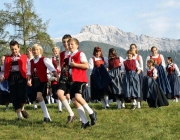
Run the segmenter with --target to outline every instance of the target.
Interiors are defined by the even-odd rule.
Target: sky
[[[34,7],[36,11],[40,18],[45,22],[49,19],[49,25],[47,31],[51,38],[57,38],[61,37],[65,34],[69,34],[74,35],[78,34],[84,26],[88,25],[97,24],[104,26],[115,26],[121,30],[125,32],[131,32],[137,35],[141,35],[142,34],[155,37],[161,38],[180,39],[180,20],[179,16],[180,12],[180,0],[34,0]],[[4,3],[13,3],[14,0],[0,0],[0,9],[5,9]]]

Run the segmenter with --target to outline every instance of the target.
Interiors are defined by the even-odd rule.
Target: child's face
[[[68,42],[69,38],[65,39],[64,38],[62,42],[65,49],[65,50],[69,50],[68,46]]]
[[[169,65],[171,62],[168,58],[166,61]]]
[[[77,50],[78,48],[78,44],[75,43],[75,41],[71,41],[68,43],[69,49],[72,53],[73,52]]]
[[[33,48],[32,52],[34,56],[35,57],[39,56],[41,53],[40,49],[36,47],[37,48]]]
[[[127,54],[128,59],[132,59],[133,57],[133,55],[131,54]]]
[[[54,56],[58,56],[59,54],[59,49],[55,49],[57,48],[53,49],[53,52]]]
[[[136,53],[136,49],[135,45],[132,45],[130,49],[136,54],[135,51]]]
[[[32,56],[32,51],[31,50],[27,50],[26,53],[27,56]]]
[[[5,57],[2,57],[1,59],[1,63],[3,66],[5,59]]]
[[[149,67],[149,68],[153,66],[154,65],[150,62],[147,62],[147,67]]]
[[[109,53],[109,57],[112,58],[116,57],[111,53]]]
[[[15,45],[10,47],[12,54],[12,55],[17,56],[19,54],[20,48],[19,49],[18,45]]]
[[[97,51],[95,54],[95,57],[100,57],[101,55],[101,51]]]
[[[158,51],[157,48],[153,48],[151,52],[153,56],[157,55]]]

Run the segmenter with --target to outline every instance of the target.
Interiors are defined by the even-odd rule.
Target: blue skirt
[[[124,75],[122,80],[123,84],[123,89],[125,98],[140,98],[140,86],[139,77],[136,71],[127,71]]]
[[[172,99],[175,97],[179,97],[179,85],[178,76],[174,73],[170,74],[168,74],[167,77],[169,81],[171,88],[172,91],[170,95],[169,93],[167,96],[167,98]]]
[[[164,94],[168,94],[172,92],[171,89],[170,84],[167,77],[166,73],[162,65],[157,66],[155,68],[157,69],[158,73],[158,75],[157,80],[156,80],[159,86],[162,90]]]
[[[146,100],[150,108],[151,107],[155,107],[168,106],[169,104],[167,99],[165,95],[155,80],[151,77],[145,76],[143,82],[143,91],[144,95],[143,96],[145,102]]]

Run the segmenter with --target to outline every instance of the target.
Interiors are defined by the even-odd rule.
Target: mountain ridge
[[[138,47],[138,49],[143,50],[148,50],[153,46],[157,46],[159,50],[167,50],[165,51],[176,50],[174,51],[180,50],[180,39],[159,38],[151,37],[152,36],[143,35],[143,34],[139,36],[134,34],[134,33],[129,32],[125,32],[121,30],[114,26],[104,26],[97,24],[93,24],[91,25],[87,25],[82,28],[79,34],[75,35],[73,35],[71,36],[77,38],[80,42],[83,41],[92,41],[105,43],[116,46],[122,48],[127,49],[125,50],[129,49],[130,44],[135,43]],[[61,42],[62,38],[61,36],[60,38],[56,38],[52,39],[55,43],[60,42]]]

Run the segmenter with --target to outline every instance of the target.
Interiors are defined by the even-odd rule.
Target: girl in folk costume
[[[143,99],[142,87],[143,85],[143,61],[142,56],[138,54],[138,50],[136,44],[131,44],[130,47],[130,51],[131,49],[134,53],[133,59],[137,60],[139,64],[139,66],[141,70],[142,71],[138,74],[139,76],[140,85],[140,89],[141,97],[138,99],[136,100],[138,100],[137,105],[138,108],[141,108],[141,102]]]
[[[11,102],[9,89],[8,82],[9,81],[5,80],[1,82],[0,83],[0,99],[1,97],[0,102],[1,105],[6,105],[6,110],[10,109],[8,107],[8,106],[10,102]],[[0,64],[1,62],[0,69],[0,77],[5,77],[3,76],[4,74],[4,66],[5,56],[2,56],[1,59]]]
[[[51,80],[51,85],[52,89],[53,97],[56,101],[57,105],[58,103],[58,108],[59,112],[62,112],[62,102],[58,99],[57,94],[57,89],[58,83],[56,77],[53,76],[55,75],[51,75],[50,82]],[[58,47],[54,47],[52,50],[54,55],[52,58],[52,62],[55,68],[58,75],[60,76],[60,66],[59,57],[60,49]]]
[[[97,100],[101,99],[101,100],[103,104],[104,108],[109,108],[109,99],[107,91],[107,87],[111,81],[111,77],[110,79],[109,74],[106,69],[108,66],[108,60],[105,56],[104,58],[103,55],[101,48],[98,46],[94,48],[93,55],[94,55],[93,57],[89,59],[90,79],[91,97],[92,100]],[[99,80],[100,78],[102,80]],[[97,79],[98,77],[99,79]],[[103,79],[104,78],[106,79]]]
[[[37,94],[33,94],[32,91],[32,87],[28,86],[26,86],[26,91],[28,98],[28,99],[30,103],[33,103],[34,109],[37,109],[36,100],[36,96],[35,95]],[[27,60],[27,66],[28,64],[34,57],[32,53],[32,48],[28,47],[26,50]]]
[[[125,98],[130,99],[132,103],[132,110],[134,110],[137,106],[137,99],[140,98],[140,85],[139,78],[138,74],[141,72],[141,68],[139,66],[139,62],[138,64],[137,60],[133,59],[134,54],[133,51],[129,50],[127,52],[127,60],[124,61],[121,68],[124,73],[123,80],[122,78],[123,84],[123,89]]]
[[[72,38],[68,40],[68,45],[71,52],[71,54],[69,60],[70,69],[69,70],[69,78],[71,82],[71,85],[70,92],[72,100],[82,121],[82,123],[81,128],[85,129],[85,128],[90,126],[90,124],[86,116],[84,109],[85,108],[88,113],[91,120],[91,125],[93,125],[96,123],[97,117],[96,119],[97,113],[91,109],[82,96],[83,92],[83,88],[86,88],[86,84],[88,81],[86,71],[88,68],[88,64],[86,56],[84,53],[78,50],[79,45],[79,41],[75,38]]]
[[[70,57],[70,52],[68,47],[68,43],[67,43],[70,38],[72,38],[71,35],[67,34],[63,36],[62,41],[63,45],[65,49],[65,51],[62,51],[60,54],[60,68],[64,68],[63,67],[65,68],[68,63],[69,55]],[[70,98],[69,89],[68,87],[65,93],[64,93],[69,104],[70,104]]]
[[[20,47],[18,42],[14,40],[10,42],[10,49],[12,53],[11,55],[6,56],[5,60],[4,69],[4,78],[2,75],[1,80],[7,79],[5,80],[8,80],[10,95],[12,100],[13,106],[17,114],[18,120],[20,120],[24,118],[28,118],[29,115],[28,114],[24,109],[24,104],[26,101],[26,73],[27,69],[26,66],[27,62],[27,58],[26,55],[18,53],[20,52]]]
[[[153,59],[155,62],[155,68],[157,69],[158,73],[158,75],[157,80],[156,80],[159,85],[159,86],[162,90],[165,93],[163,94],[167,94],[171,93],[171,88],[168,80],[166,75],[165,68],[165,63],[163,55],[159,54],[158,53],[157,47],[153,46],[151,49],[151,51],[152,55],[148,56],[146,60],[146,65],[147,63],[147,62],[149,59]]]
[[[114,48],[110,48],[112,49],[109,49],[109,53],[108,58],[109,58],[108,63],[108,70],[110,71],[108,71],[112,79],[112,83],[110,85],[112,89],[112,91],[116,99],[117,104],[119,109],[121,108],[121,102],[122,100],[122,107],[124,108],[125,106],[123,97],[122,84],[121,66],[124,60],[122,57],[118,56],[115,49]],[[120,100],[121,98],[121,101]]]
[[[32,50],[34,57],[28,64],[28,70],[27,74],[28,78],[28,83],[27,81],[28,86],[32,86],[33,92],[33,93],[37,95],[37,99],[39,102],[43,112],[44,116],[44,122],[50,122],[51,120],[50,116],[47,109],[45,102],[44,103],[43,93],[45,93],[47,89],[47,81],[48,83],[47,74],[47,67],[51,73],[52,72],[58,79],[58,76],[56,72],[56,70],[53,65],[50,59],[42,56],[43,52],[43,50],[41,46],[37,44],[34,44],[32,48]]]
[[[179,83],[178,78],[180,75],[179,69],[178,68],[176,64],[174,63],[173,62],[171,57],[168,57],[167,60],[168,66],[167,64],[166,70],[168,74],[167,77],[169,81],[171,87],[172,93],[169,95],[167,95],[167,98],[174,98],[176,102],[178,102],[179,94]],[[171,97],[168,97],[169,96]]]
[[[165,95],[157,83],[156,80],[158,76],[158,73],[156,67],[155,69],[155,65],[154,60],[151,59],[147,61],[147,76],[144,77],[143,84],[143,94],[144,92],[143,99],[148,102],[149,107],[156,107],[167,106],[168,104],[168,103],[167,99]]]

